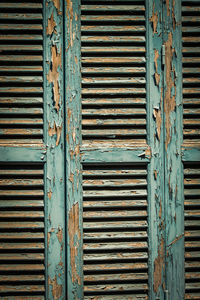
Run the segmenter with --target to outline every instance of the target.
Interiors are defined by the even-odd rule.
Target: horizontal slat
[[[24,240],[22,239],[29,240],[40,240],[44,239],[44,233],[38,232],[28,232],[24,233],[20,232],[10,233],[11,232],[5,233],[6,232],[1,233],[0,231],[0,239],[6,241],[10,241],[8,242],[15,240]]]
[[[122,15],[121,13],[117,14],[117,15],[107,11],[106,14],[101,15],[95,14],[88,14],[90,15],[85,14],[81,14],[81,21],[87,22],[88,25],[88,22],[94,22],[94,21],[102,24],[102,23],[107,21],[112,22],[112,25],[115,21],[117,24],[115,25],[118,25],[120,21],[127,22],[130,24],[130,22],[145,22],[145,18],[144,14],[138,15]]]
[[[44,275],[25,275],[19,274],[21,275],[2,275],[0,276],[0,280],[1,284],[3,282],[7,283],[8,281],[12,281],[14,283],[18,283],[30,281],[28,282],[40,282],[38,281],[44,282]],[[33,258],[37,256],[43,256],[43,254],[31,254],[31,256]],[[23,257],[29,257],[30,255],[30,254],[26,253],[27,254],[23,254],[22,253]],[[20,255],[22,255],[21,254],[17,254]],[[13,255],[15,254],[10,254]]]
[[[20,13],[12,12],[14,13],[8,12],[6,13],[0,13],[0,19],[5,20],[9,20],[7,19],[14,20],[19,20],[21,22],[23,20],[29,20],[27,21],[33,20],[37,20],[42,21],[42,13]]]
[[[40,76],[0,76],[0,82],[4,82],[6,83],[10,82],[12,85],[12,82],[27,83],[35,83],[33,82],[42,83],[43,81],[43,80],[42,76],[38,77]]]
[[[81,52],[83,56],[93,53],[97,55],[109,54],[113,54],[117,55],[118,54],[122,56],[127,53],[132,54],[139,53],[143,53],[144,56],[146,51],[145,47],[139,47],[129,46],[125,47],[123,46],[119,46],[111,47],[113,46],[108,47],[94,46],[88,46],[84,45],[86,46],[81,47]],[[102,28],[103,30],[105,26],[102,26]],[[123,25],[122,29],[124,27]]]
[[[142,5],[130,5],[126,6],[122,4],[123,5],[82,5],[81,8],[81,13],[84,15],[85,12],[90,11],[95,11],[95,13],[101,12],[102,11],[106,12],[111,11],[119,11],[121,12],[126,11],[126,13],[132,11],[136,12],[136,11],[140,12],[145,10],[145,9],[142,3]]]
[[[114,66],[98,66],[98,67],[91,65],[87,67],[83,65],[81,69],[82,70],[82,74],[89,73],[94,75],[94,76],[99,73],[104,74],[105,72],[106,76],[108,73],[111,77],[113,74],[113,77],[115,73],[120,74],[129,74],[130,77],[133,77],[134,74],[138,74],[146,72],[145,71],[145,67],[141,66],[137,67],[138,66],[131,66],[117,67],[113,65]],[[111,50],[112,52],[112,47]],[[84,76],[83,79],[85,78]]]
[[[140,220],[140,222],[137,221],[139,220],[128,220],[125,219],[121,220],[104,222],[103,221],[97,222],[89,222],[86,220],[84,220],[83,227],[84,231],[90,230],[88,231],[103,230],[109,230],[113,231],[113,228],[117,228],[117,230],[121,230],[121,231],[125,230],[129,230],[136,231],[142,228],[146,230],[147,228],[147,220]]]
[[[107,35],[103,36],[95,35],[92,36],[88,35],[84,35],[81,37],[81,41],[85,43],[94,42],[94,43],[97,42],[99,43],[104,42],[113,42],[113,44],[118,42],[125,43],[123,42],[128,42],[130,45],[130,42],[132,42],[139,43],[137,42],[144,43],[145,41],[145,36],[140,35],[136,36],[129,36],[117,35],[119,36],[113,35]]]
[[[29,219],[29,222],[25,221],[21,222],[15,220],[14,219],[12,223],[12,221],[8,222],[1,222],[0,220],[0,229],[5,230],[14,230],[18,229],[22,231],[25,230],[40,230],[44,229],[44,222],[41,222],[33,220],[32,223]]]
[[[82,34],[84,34],[87,32],[94,32],[98,33],[109,32],[115,32],[119,33],[128,32],[132,33],[133,32],[141,32],[141,33],[145,32],[145,26],[139,25],[132,25],[125,26],[127,25],[119,26],[121,25],[115,26],[97,25],[83,25],[81,26]]]

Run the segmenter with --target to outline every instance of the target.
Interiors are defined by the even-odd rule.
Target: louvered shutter
[[[147,234],[148,230],[147,215],[147,159],[143,152],[147,149],[146,140],[146,50],[145,1],[126,1],[126,5],[121,1],[81,1],[81,37],[82,91],[82,155],[83,177],[83,263],[84,285],[84,299],[142,299],[146,299],[148,294],[148,241]],[[140,158],[138,154],[144,155],[144,159]]]
[[[43,136],[43,53],[42,32],[43,28],[42,11],[42,1],[21,3],[17,2],[0,2],[0,10],[0,106],[1,119],[0,124],[0,145],[10,147],[17,145],[22,145],[41,144]],[[34,299],[44,299],[45,279],[44,254],[44,195],[43,164],[33,165],[31,161],[26,163],[15,163],[15,155],[13,151],[12,162],[1,164],[0,171],[0,244],[0,294],[2,298],[7,299],[14,297],[21,300],[25,295]]]
[[[184,195],[185,239],[185,299],[199,299],[200,295],[200,262],[199,258],[200,246],[200,172],[200,153],[199,149],[200,139],[199,129],[200,121],[200,114],[199,110],[200,100],[199,86],[200,76],[199,68],[200,56],[199,46],[200,38],[200,31],[199,27],[200,23],[200,1],[182,1],[182,38],[183,46],[182,51],[183,57],[182,61],[183,69],[183,128],[184,139],[183,141],[184,165]]]
[[[60,63],[55,63],[54,52],[59,56],[60,51],[61,37],[58,37],[60,26],[58,22],[61,8],[46,2],[42,0],[9,0],[0,2],[0,162],[0,299],[42,299],[61,296],[64,294],[62,264],[65,246],[63,240],[64,230],[62,214],[64,205],[63,184],[64,166],[58,151],[63,155],[61,143],[63,145],[62,123],[56,113],[61,114],[62,106],[56,98],[54,91],[57,83],[62,75],[52,78],[52,72],[56,73]],[[52,33],[48,20],[55,18],[58,23],[56,32]],[[53,45],[52,40],[57,34],[57,44]],[[55,156],[58,163],[55,168]],[[60,90],[60,99],[63,94]],[[54,214],[55,206],[57,215]]]

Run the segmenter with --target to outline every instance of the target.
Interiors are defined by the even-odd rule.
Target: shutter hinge
[[[162,45],[162,64],[164,67],[165,63],[165,45]]]

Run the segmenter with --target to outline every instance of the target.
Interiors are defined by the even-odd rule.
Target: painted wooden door
[[[200,299],[200,287],[199,239],[200,235],[200,200],[199,181],[200,177],[199,116],[199,48],[200,2],[195,0],[186,1],[86,0],[79,1],[43,0],[8,0],[0,3],[0,138],[0,243],[0,298],[5,299],[108,299],[178,299]]]

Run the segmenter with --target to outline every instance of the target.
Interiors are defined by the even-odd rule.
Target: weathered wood
[[[165,49],[164,68],[164,111],[165,133],[164,131],[165,145],[165,209],[166,245],[166,277],[165,288],[168,292],[169,299],[173,299],[184,298],[184,217],[183,190],[183,168],[181,160],[181,146],[183,138],[182,121],[182,88],[181,61],[182,57],[181,52],[181,3],[173,0],[164,3],[163,12],[165,21],[164,26],[164,45]],[[192,90],[183,87],[183,93],[192,93]],[[190,40],[190,37],[183,37],[183,43]],[[184,58],[183,64],[187,62],[188,58]]]
[[[65,57],[65,107],[66,133],[66,153],[65,157],[66,161],[66,181],[67,221],[66,225],[67,231],[67,270],[66,274],[67,282],[67,293],[65,297],[72,300],[79,299],[83,299],[83,271],[82,266],[83,262],[82,257],[82,192],[80,151],[81,141],[81,92],[80,57],[81,53],[80,34],[80,1],[74,0],[68,0],[63,3],[64,5],[65,49],[64,47]]]
[[[164,241],[165,237],[164,222],[164,153],[163,144],[164,140],[163,131],[163,122],[164,118],[163,109],[163,81],[162,58],[162,28],[163,24],[162,3],[164,1],[146,1],[147,5],[146,22],[147,29],[146,31],[147,45],[146,56],[147,64],[147,113],[148,143],[151,148],[151,158],[148,170],[148,203],[149,229],[148,231],[149,237],[149,295],[150,299],[164,299],[165,262]]]
[[[44,9],[44,73],[45,82],[44,84],[45,110],[45,115],[44,119],[45,127],[45,142],[47,146],[47,162],[45,172],[46,181],[45,185],[46,215],[45,214],[46,222],[46,298],[60,300],[65,298],[66,294],[65,272],[66,268],[65,247],[66,246],[65,231],[66,226],[65,219],[65,167],[64,150],[65,146],[64,135],[64,78],[63,51],[63,20],[64,10],[62,1],[47,0],[43,1]]]

